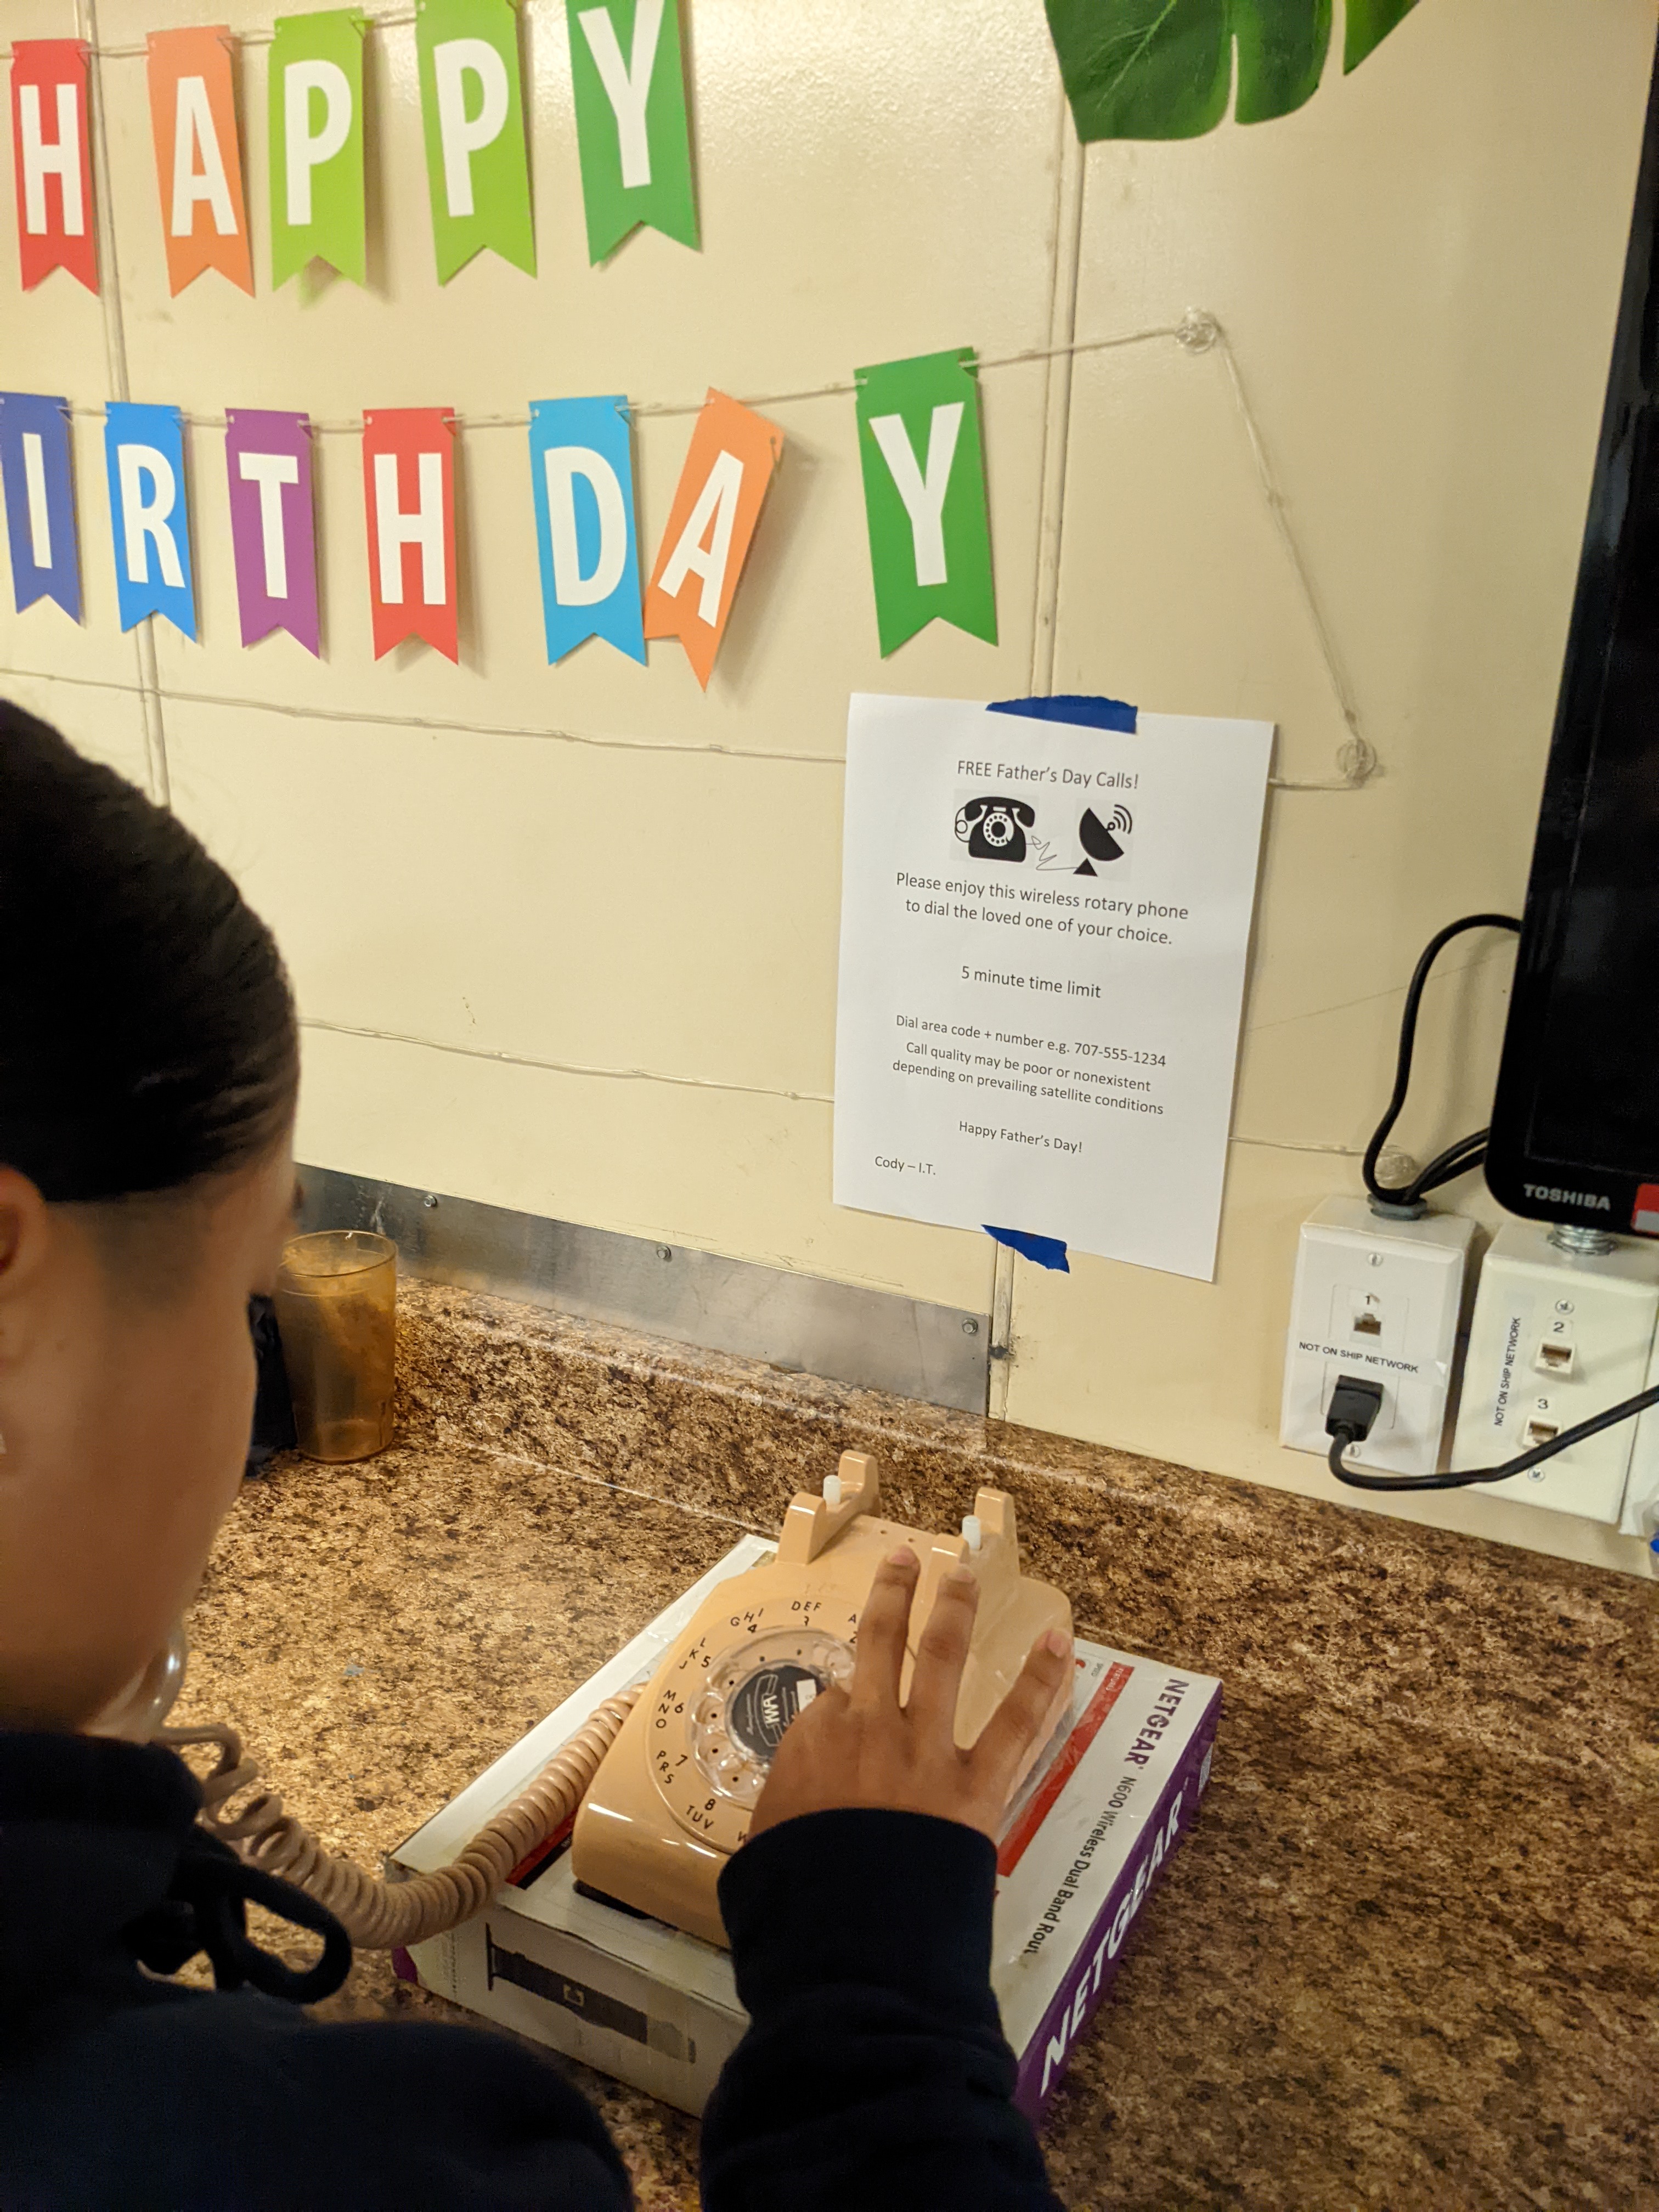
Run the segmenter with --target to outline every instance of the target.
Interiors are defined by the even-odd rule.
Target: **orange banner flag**
[[[170,290],[174,297],[206,269],[216,269],[251,295],[254,290],[232,72],[231,32],[222,25],[153,33],[148,38],[148,80]]]
[[[727,396],[712,389],[699,416],[644,602],[645,638],[679,637],[702,688],[707,689],[767,490],[781,457],[785,437],[780,428]]]

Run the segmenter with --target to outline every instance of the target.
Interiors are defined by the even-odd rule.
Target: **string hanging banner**
[[[277,287],[316,258],[360,285],[367,283],[365,171],[363,109],[363,43],[368,24],[353,9],[279,18],[275,25],[269,65],[268,100],[272,283]]]
[[[254,286],[242,177],[228,28],[222,26],[152,33],[148,40],[148,82],[170,292],[174,297],[205,270],[215,269],[250,295]]]
[[[548,660],[556,664],[590,637],[599,636],[636,661],[645,663],[630,435],[625,397],[614,396],[532,402],[529,440]]]
[[[603,261],[635,228],[643,224],[696,249],[699,240],[678,0],[567,0],[573,86],[590,263]]]
[[[197,629],[188,522],[181,412],[175,406],[111,403],[106,416],[106,449],[120,626],[126,632],[147,615],[162,614],[193,641]]]
[[[647,639],[678,636],[704,690],[708,686],[768,489],[781,457],[785,436],[780,428],[727,396],[712,389],[697,420],[645,600],[643,629]]]
[[[99,290],[88,118],[89,48],[82,40],[20,40],[12,47],[11,113],[21,277],[23,289],[33,289],[51,270],[62,266],[94,294]]]
[[[994,645],[997,630],[975,354],[965,348],[856,370],[858,432],[880,646],[884,657],[937,617]]]
[[[303,414],[254,410],[227,410],[226,453],[233,545],[242,645],[247,647],[277,629],[287,631],[314,655],[320,656],[320,628],[316,564],[312,442],[308,417]]]
[[[19,614],[42,598],[52,599],[76,621],[82,619],[82,592],[72,483],[69,402],[60,397],[0,392],[0,473],[3,478],[15,606]]]
[[[479,252],[488,248],[533,276],[537,269],[519,52],[519,24],[514,0],[417,0],[416,39],[424,137],[438,278],[444,283]]]
[[[440,409],[369,410],[363,417],[363,451],[374,648],[377,659],[407,637],[419,637],[453,660],[459,660],[454,515],[454,410]]]

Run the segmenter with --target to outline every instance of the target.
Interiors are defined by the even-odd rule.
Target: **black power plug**
[[[1327,1434],[1344,1445],[1364,1441],[1370,1431],[1382,1408],[1383,1390],[1380,1382],[1343,1375],[1336,1382],[1327,1413],[1325,1425]]]

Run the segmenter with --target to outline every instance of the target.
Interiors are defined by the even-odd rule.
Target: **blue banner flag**
[[[186,503],[182,418],[179,410],[172,406],[111,402],[106,410],[106,446],[120,626],[125,632],[149,614],[163,614],[192,641],[197,635]]]
[[[82,614],[81,583],[71,474],[69,401],[64,398],[0,392],[0,473],[3,477],[15,610],[20,613],[43,597],[52,599],[78,623]]]
[[[645,661],[629,424],[625,396],[611,396],[534,402],[531,406],[530,452],[549,663],[556,663],[591,636],[599,636],[641,664]]]

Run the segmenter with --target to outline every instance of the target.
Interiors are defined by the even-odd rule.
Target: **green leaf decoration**
[[[1333,0],[1045,0],[1066,93],[1080,139],[1177,139],[1203,135],[1224,119],[1237,76],[1233,112],[1240,123],[1262,122],[1295,111],[1310,97],[1320,82],[1330,41]],[[1417,0],[1347,0],[1344,68],[1352,71],[1415,6]]]

